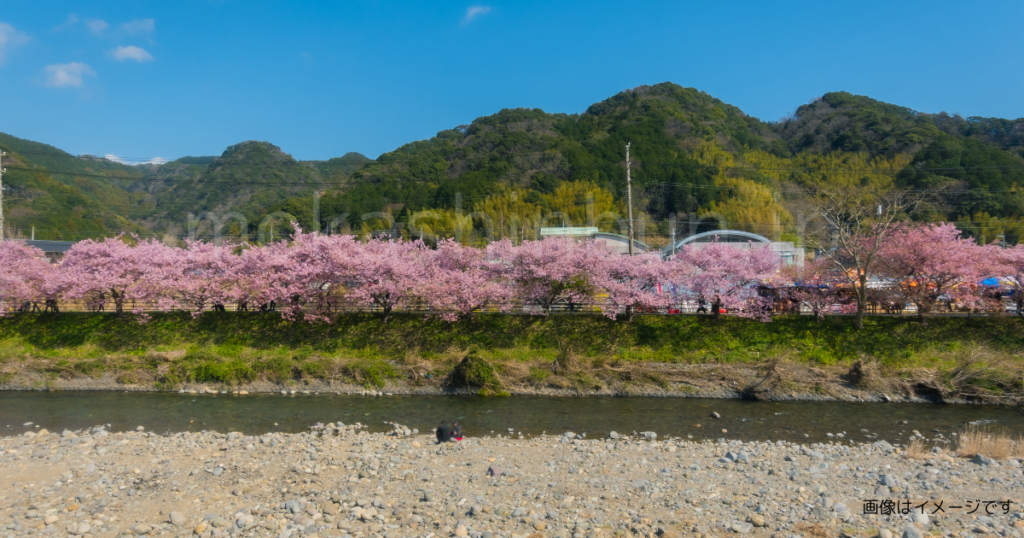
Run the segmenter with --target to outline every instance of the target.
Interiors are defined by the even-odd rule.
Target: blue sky
[[[538,107],[550,112],[577,112],[626,88],[667,81],[701,89],[764,120],[776,120],[824,92],[844,90],[925,111],[1012,118],[1024,117],[1024,42],[1019,38],[1024,2],[727,2],[514,2],[497,0],[434,3],[385,1],[271,2],[251,0],[109,1],[7,2],[0,16],[0,132],[49,143],[73,153],[111,154],[134,159],[220,154],[229,144],[252,139],[271,141],[299,159],[325,159],[356,150],[371,157],[507,107]]]

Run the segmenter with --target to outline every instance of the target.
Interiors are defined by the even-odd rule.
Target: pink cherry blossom
[[[624,307],[629,318],[638,310],[668,308],[673,302],[673,297],[668,289],[668,285],[675,277],[676,264],[662,260],[659,253],[654,252],[631,256],[611,254],[603,258],[603,265],[595,276],[595,281],[608,297],[606,308],[602,310],[607,317],[616,319],[619,307]]]
[[[953,301],[969,305],[978,304],[982,299],[977,288],[979,281],[991,275],[997,255],[996,248],[978,246],[972,238],[962,236],[953,224],[942,223],[906,227],[893,233],[879,250],[879,275],[891,279],[894,292],[903,300],[917,305],[919,319],[924,323],[940,300]]]
[[[42,251],[19,241],[0,241],[0,317],[13,310],[24,309],[27,302],[29,309],[37,309],[40,301],[48,296],[44,290],[47,279],[52,278],[53,268],[47,261]]]
[[[165,292],[173,297],[177,306],[191,312],[193,316],[197,316],[208,309],[222,307],[231,300],[232,276],[236,266],[242,259],[231,252],[234,247],[216,245],[212,243],[198,241],[188,243],[185,249],[175,249],[175,257],[154,270],[164,282]]]
[[[174,250],[155,240],[139,241],[136,247],[129,246],[122,236],[99,241],[87,240],[75,244],[66,254],[60,267],[66,286],[63,296],[68,299],[85,299],[96,310],[105,310],[107,300],[113,303],[115,313],[121,314],[127,304],[135,313],[142,313],[148,303],[153,302],[165,307],[170,301],[165,292],[167,283],[160,275],[165,266],[174,262]]]
[[[744,317],[752,317],[768,321],[770,312],[770,302],[759,295],[756,287],[775,276],[781,264],[780,256],[765,246],[750,244],[748,249],[716,241],[711,243],[686,245],[676,256],[679,289],[691,300],[706,301],[711,304],[712,314],[717,318],[724,308],[728,314]]]
[[[492,266],[502,263],[498,260],[488,260],[483,250],[464,246],[450,238],[438,242],[435,250],[426,250],[420,260],[424,266],[417,287],[417,293],[430,310],[443,319],[452,321],[478,310],[508,311],[512,304],[513,294],[511,289],[494,277],[502,272]]]
[[[591,241],[578,242],[567,238],[547,238],[540,241],[524,241],[520,246],[514,246],[507,240],[496,242],[487,247],[487,256],[495,262],[495,272],[512,286],[517,297],[527,306],[538,306],[541,314],[547,314],[556,302],[563,301],[572,305],[590,303],[596,294],[600,271],[605,266],[604,261],[611,254],[604,246]]]
[[[411,242],[400,239],[374,238],[361,245],[354,260],[353,273],[353,284],[348,294],[358,304],[380,309],[387,321],[392,311],[416,299],[415,291],[422,275],[422,258],[425,254],[425,245],[420,241]]]

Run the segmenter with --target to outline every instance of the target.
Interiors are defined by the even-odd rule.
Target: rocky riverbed
[[[110,433],[103,427],[57,433],[40,430],[0,439],[0,536],[163,536],[308,538],[313,537],[582,537],[707,535],[796,536],[1016,536],[1024,526],[1024,479],[1018,460],[965,459],[952,456],[944,439],[934,439],[938,447],[914,460],[890,443],[854,444],[842,438],[826,444],[661,439],[651,432],[596,439],[570,434],[524,438],[515,432],[441,445],[396,423],[390,433],[367,433],[362,426],[328,423],[301,435],[274,433],[258,436],[211,432],[158,435],[143,431]],[[867,500],[874,500],[875,514],[864,514]],[[895,506],[896,514],[882,515]]]

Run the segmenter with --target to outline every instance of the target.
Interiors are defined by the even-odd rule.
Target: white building
[[[629,242],[627,237],[617,234],[606,232],[602,232],[596,227],[553,227],[549,228],[541,228],[541,237],[558,236],[565,236],[580,239],[588,239],[603,243],[607,247],[614,253],[623,254],[629,254]],[[638,241],[633,240],[634,253],[639,253],[648,252],[650,249],[647,245]]]

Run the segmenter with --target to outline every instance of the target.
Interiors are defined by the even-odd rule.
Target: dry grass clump
[[[995,431],[975,426],[969,426],[959,433],[957,440],[957,453],[962,457],[970,458],[980,454],[995,459],[1005,459],[1010,456],[1021,452],[1020,442],[1015,442],[1006,431]]]
[[[881,391],[887,389],[888,385],[876,359],[862,358],[855,362],[845,376],[846,381],[860,389],[871,391]]]
[[[766,361],[759,367],[756,379],[745,387],[745,391],[748,395],[755,396],[772,393],[776,388],[785,383],[792,380],[791,369],[785,360],[781,355],[776,355]]]
[[[933,457],[926,445],[921,439],[916,439],[906,446],[906,449],[904,453],[907,458],[912,459],[927,459]]]

